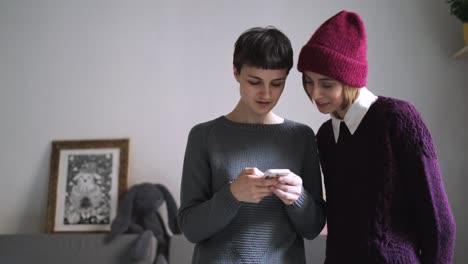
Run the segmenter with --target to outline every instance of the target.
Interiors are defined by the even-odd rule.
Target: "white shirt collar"
[[[332,115],[331,116],[335,141],[336,143],[338,140],[340,126],[340,122],[344,121],[349,130],[351,134],[354,134],[362,120],[372,104],[376,101],[378,97],[376,96],[370,91],[365,87],[360,88],[360,92],[358,96],[354,102],[348,110],[343,120],[337,118]]]

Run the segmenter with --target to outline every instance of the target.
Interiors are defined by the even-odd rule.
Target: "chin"
[[[268,114],[271,110],[271,109],[267,111],[266,110],[256,111],[255,113],[260,116]]]
[[[267,107],[269,108],[263,107],[257,107],[259,108],[254,108],[256,113],[257,114],[261,115],[268,114],[271,110],[272,112],[273,107]]]
[[[325,110],[318,108],[318,111],[323,114],[330,114],[331,112],[332,111]]]

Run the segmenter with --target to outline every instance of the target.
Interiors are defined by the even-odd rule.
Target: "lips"
[[[258,104],[266,106],[270,104],[272,102],[268,102],[256,101]]]
[[[322,102],[316,102],[316,105],[319,107],[323,107],[329,104],[330,103]]]

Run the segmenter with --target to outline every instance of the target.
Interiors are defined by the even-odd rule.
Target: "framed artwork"
[[[111,221],[115,218],[119,200],[127,188],[127,182],[129,151],[129,139],[108,139],[104,140],[78,140],[52,141],[47,212],[46,233],[71,232],[106,232],[110,230]]]

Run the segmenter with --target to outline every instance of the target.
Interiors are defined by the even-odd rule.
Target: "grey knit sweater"
[[[303,238],[312,239],[318,235],[325,223],[325,206],[322,196],[322,188],[319,163],[314,133],[310,127],[286,119],[282,124],[247,124],[233,122],[222,116],[211,121],[197,125],[190,130],[185,156],[181,188],[181,206],[179,212],[179,223],[187,239],[196,244],[192,262],[197,264],[222,263],[266,263],[270,264],[305,263]],[[286,205],[277,197],[273,195],[265,198],[258,204],[238,202],[230,191],[229,185],[245,167],[256,167],[262,171],[272,168],[286,168],[303,178],[303,190],[298,200],[291,205]]]

